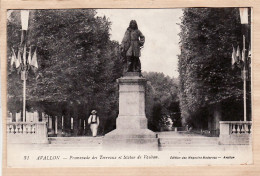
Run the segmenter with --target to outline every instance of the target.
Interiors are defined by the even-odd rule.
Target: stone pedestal
[[[139,73],[131,72],[122,77],[117,80],[119,84],[119,113],[118,117],[116,121],[116,129],[109,133],[105,135],[103,142],[103,148],[112,150],[116,149],[117,150],[158,150],[158,140],[155,133],[149,130],[148,131],[147,119],[145,115],[145,89],[146,79],[139,76]]]

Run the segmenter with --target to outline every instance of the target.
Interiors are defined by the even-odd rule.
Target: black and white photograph
[[[104,166],[159,166],[198,165],[237,165],[253,163],[252,140],[253,125],[252,120],[252,97],[251,93],[252,25],[253,8],[245,7],[213,8],[164,8],[136,9],[132,8],[118,9],[109,8],[49,9],[7,9],[7,52],[7,105],[6,124],[7,146],[7,167],[13,168],[42,167],[81,167]]]

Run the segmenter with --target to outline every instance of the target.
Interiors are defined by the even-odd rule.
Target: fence
[[[46,122],[8,122],[7,125],[7,138],[8,142],[13,143],[46,143],[48,142],[47,133],[47,129]]]
[[[222,144],[251,144],[252,125],[252,121],[220,121],[220,132],[219,143]]]

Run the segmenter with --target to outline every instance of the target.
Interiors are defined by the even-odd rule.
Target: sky
[[[112,24],[110,34],[111,34],[110,38],[117,41],[121,42],[125,32],[131,20],[136,20],[138,25],[139,30],[142,32],[145,37],[145,42],[144,47],[141,51],[141,56],[140,58],[142,66],[142,71],[151,72],[161,72],[171,77],[178,77],[178,60],[177,55],[180,54],[179,41],[179,36],[180,28],[178,24],[181,22],[180,18],[182,15],[182,9],[97,9],[97,16],[106,16]]]

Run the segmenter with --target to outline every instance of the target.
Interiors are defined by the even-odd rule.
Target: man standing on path
[[[92,136],[95,137],[97,136],[97,132],[99,124],[99,117],[97,116],[97,112],[96,110],[92,110],[91,114],[88,119],[88,124],[90,125],[91,133],[92,131]]]

